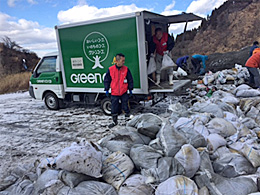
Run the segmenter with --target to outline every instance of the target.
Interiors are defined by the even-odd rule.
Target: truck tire
[[[51,110],[58,110],[59,108],[59,101],[57,97],[54,93],[50,92],[48,92],[44,97],[45,105]]]
[[[105,98],[101,101],[101,108],[105,115],[111,115],[111,103],[110,98],[107,97]]]

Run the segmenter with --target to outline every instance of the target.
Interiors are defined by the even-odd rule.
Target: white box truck
[[[184,13],[179,15],[165,16],[145,11],[134,13],[70,24],[65,25],[55,26],[58,46],[58,52],[51,53],[44,56],[36,66],[30,79],[30,85],[29,89],[30,95],[36,99],[44,100],[47,107],[54,110],[58,109],[63,106],[65,102],[82,102],[86,104],[94,104],[101,105],[102,110],[108,115],[110,112],[110,100],[105,96],[104,85],[104,77],[113,60],[114,56],[118,53],[123,53],[126,57],[125,65],[130,69],[133,76],[134,82],[133,99],[138,102],[147,98],[156,93],[164,94],[168,93],[172,93],[179,87],[184,85],[189,81],[176,81],[179,85],[168,86],[150,87],[147,74],[147,61],[149,54],[148,42],[152,37],[155,28],[160,27],[166,32],[168,32],[168,27],[170,23],[189,22],[203,19],[193,14],[188,14]]]

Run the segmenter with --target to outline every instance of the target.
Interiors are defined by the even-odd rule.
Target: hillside
[[[259,29],[260,22],[259,18],[260,18],[260,0],[228,0],[221,6],[217,9],[213,10],[211,15],[207,19],[204,19],[200,27],[191,31],[187,32],[185,36],[184,41],[182,41],[184,35],[182,34],[177,37],[175,47],[173,51],[175,56],[190,55],[197,53],[203,54],[222,53],[228,52],[237,51],[247,46],[250,46],[256,40],[260,41],[260,27]]]
[[[25,59],[27,68],[27,71],[29,71],[36,65],[39,60],[38,56],[34,53],[30,52],[27,50],[19,48],[20,49],[16,49],[8,47],[3,43],[0,43],[0,76],[10,75],[11,74],[15,74],[26,71],[24,67],[23,66],[23,59]]]

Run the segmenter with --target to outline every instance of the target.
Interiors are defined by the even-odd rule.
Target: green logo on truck
[[[109,45],[107,39],[102,33],[98,32],[90,32],[85,38],[83,44],[83,48],[85,56],[90,60],[90,61],[95,63],[92,68],[93,69],[99,68],[103,69],[104,68],[100,63],[104,61],[107,57],[109,53]]]

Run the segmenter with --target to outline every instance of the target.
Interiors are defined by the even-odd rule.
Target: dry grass
[[[1,78],[0,79],[0,94],[11,93],[16,92],[22,90],[28,90],[29,86],[29,82],[31,74],[30,72],[25,72],[21,73],[5,76]]]

